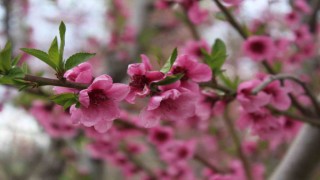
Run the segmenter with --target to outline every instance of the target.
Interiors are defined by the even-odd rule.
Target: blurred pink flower
[[[261,61],[266,60],[271,61],[275,53],[275,49],[273,39],[267,36],[250,36],[243,44],[243,50],[244,54],[252,59],[252,60],[257,61]]]

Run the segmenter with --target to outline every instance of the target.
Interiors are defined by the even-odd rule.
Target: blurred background
[[[146,54],[154,61],[166,59],[175,47],[180,47],[194,37],[193,33],[187,25],[178,20],[180,12],[178,6],[171,9],[159,10],[154,7],[155,0],[124,0],[120,1],[106,0],[1,0],[0,17],[0,45],[3,46],[7,40],[11,41],[15,50],[14,54],[22,54],[19,48],[26,47],[47,50],[53,38],[58,35],[58,27],[61,21],[64,21],[67,27],[65,56],[67,57],[76,52],[82,51],[98,53],[90,62],[94,67],[96,75],[106,73],[112,76],[115,82],[127,82],[126,70],[128,63],[139,62],[140,54]],[[101,167],[101,161],[90,158],[87,151],[74,141],[80,140],[60,140],[49,135],[28,110],[38,97],[27,95],[9,87],[0,86],[0,102],[2,110],[0,114],[0,180],[51,179],[121,179],[121,172],[111,165],[106,164]],[[239,48],[242,41],[239,35],[222,19],[217,18],[213,15],[220,10],[209,0],[205,0],[200,4],[211,13],[209,20],[198,26],[197,30],[201,37],[211,45],[217,37],[224,40],[228,47],[228,63],[225,68],[227,73],[231,76],[241,75],[242,79],[249,79],[259,69],[246,58],[241,61],[242,65],[231,63],[240,56]],[[238,10],[238,18],[245,22],[254,20],[264,19],[267,13],[273,13],[282,15],[289,12],[291,8],[286,0],[246,0]],[[23,53],[22,59],[29,67],[31,72],[48,77],[54,77],[53,73],[45,64]],[[50,86],[43,90],[50,92]],[[76,162],[74,159],[77,153]]]

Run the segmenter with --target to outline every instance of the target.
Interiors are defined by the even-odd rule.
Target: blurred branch
[[[219,0],[213,0],[219,8],[225,15],[230,24],[234,27],[243,38],[246,39],[248,36],[245,32],[241,26],[235,19],[231,14],[227,8],[223,5],[222,4]]]
[[[320,127],[314,127],[310,125],[304,125],[298,136],[296,138],[286,154],[284,158],[280,163],[280,164],[272,175],[270,180],[294,180],[311,179],[313,173],[317,167],[319,163],[320,159],[319,148],[320,150],[320,145],[319,141],[320,137]]]
[[[3,20],[4,26],[4,32],[7,39],[9,41],[13,44],[13,39],[10,32],[10,22],[12,9],[12,5],[13,1],[11,0],[3,0],[2,2],[5,10],[4,21]]]
[[[316,98],[306,84],[299,79],[291,75],[281,74],[277,75],[274,75],[270,76],[264,80],[261,84],[252,90],[252,93],[256,95],[259,92],[269,85],[271,83],[274,81],[279,80],[289,80],[294,82],[298,84],[304,89],[305,93],[310,99],[313,105],[318,116],[320,116],[320,107],[318,102]]]
[[[311,7],[313,7],[312,12],[309,18],[309,28],[312,33],[316,33],[315,32],[317,28],[317,24],[318,12],[320,8],[320,0],[316,0],[311,2]]]
[[[247,158],[242,149],[241,142],[241,141],[237,133],[234,125],[231,118],[229,116],[229,110],[228,106],[227,106],[224,113],[224,121],[230,134],[233,141],[236,147],[237,154],[241,161],[244,169],[247,180],[254,180],[252,174],[251,170],[251,166],[250,162]]]

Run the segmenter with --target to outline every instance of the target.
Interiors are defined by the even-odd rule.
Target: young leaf
[[[171,84],[181,79],[184,75],[183,73],[178,73],[180,74],[176,74],[168,76],[164,79],[160,81],[152,83],[152,86],[158,86]]]
[[[51,44],[51,45],[48,52],[49,58],[57,67],[59,64],[59,53],[58,46],[57,37],[55,37]]]
[[[74,104],[76,104],[78,101],[75,99],[71,99],[67,101],[66,101],[63,106],[64,111],[65,110]]]
[[[50,59],[48,54],[42,51],[37,49],[21,48],[21,50],[28,54],[29,54],[36,57],[44,62],[54,69],[56,69],[57,68],[55,64],[56,63],[53,63]]]
[[[86,61],[96,55],[93,53],[77,53],[69,57],[66,61],[65,66],[65,70],[68,70],[80,64],[81,63]]]
[[[10,42],[7,42],[4,49],[0,52],[0,57],[1,65],[4,71],[6,72],[10,70],[11,66],[11,60],[12,46]]]
[[[175,48],[172,53],[170,57],[161,69],[160,71],[164,73],[165,73],[169,72],[177,57],[178,53],[177,48]]]
[[[77,101],[77,98],[75,94],[71,93],[64,93],[62,94],[58,94],[51,97],[50,99],[56,103],[57,104],[64,106],[65,104],[66,103],[71,100],[73,100]]]
[[[16,66],[20,60],[22,56],[20,53],[19,55],[15,57],[12,61],[12,66]]]
[[[65,40],[66,27],[63,21],[60,24],[59,29],[60,39],[60,43],[59,58],[59,64],[60,62],[59,66],[62,70],[63,66],[63,56],[64,52]]]
[[[208,56],[208,54],[206,55],[205,53],[205,59],[206,63],[210,66],[214,73],[218,73],[219,69],[220,70],[226,59],[227,55],[226,47],[223,41],[219,39],[217,39],[212,47],[210,59]]]

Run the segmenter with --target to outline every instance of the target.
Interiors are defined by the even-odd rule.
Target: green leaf
[[[59,62],[60,62],[59,66],[62,70],[63,68],[63,58],[65,43],[65,39],[66,27],[63,21],[60,24],[59,29],[60,39],[60,43],[59,58]]]
[[[28,54],[29,54],[36,57],[41,60],[45,63],[47,64],[54,69],[57,69],[56,64],[51,61],[48,54],[42,51],[37,49],[21,48],[21,50]]]
[[[19,55],[15,57],[12,61],[12,66],[16,66],[20,60],[22,56],[20,53]]]
[[[80,64],[81,63],[86,61],[96,55],[94,54],[96,53],[77,53],[69,57],[66,61],[65,66],[65,70],[68,70]]]
[[[51,45],[48,52],[49,58],[56,66],[57,68],[59,65],[59,53],[58,46],[57,37],[55,37],[51,44]]]
[[[183,73],[178,73],[180,74],[176,74],[168,76],[164,79],[160,81],[152,83],[151,86],[158,86],[171,84],[181,79],[184,75]]]
[[[161,69],[160,71],[164,73],[165,73],[169,72],[177,57],[178,53],[177,48],[175,48],[172,53],[168,60],[167,61]]]
[[[218,38],[212,46],[211,55],[207,54],[203,54],[205,55],[205,59],[206,63],[210,66],[214,73],[218,73],[220,70],[226,59],[227,55],[226,47],[223,41],[219,39]]]
[[[76,104],[78,101],[75,99],[71,99],[67,101],[66,101],[63,106],[64,110],[65,110],[74,104]]]
[[[65,93],[61,94],[58,94],[51,97],[49,98],[57,104],[64,106],[66,104],[68,105],[69,104],[68,101],[73,101],[77,102],[77,96],[75,94],[71,93]]]
[[[225,85],[229,88],[236,91],[239,83],[240,83],[240,78],[238,77],[235,78],[235,80],[233,80],[226,76],[225,74],[221,73],[220,72],[219,76]]]
[[[4,48],[0,53],[0,61],[2,68],[5,72],[9,71],[11,68],[11,60],[12,46],[10,42],[7,42]]]

